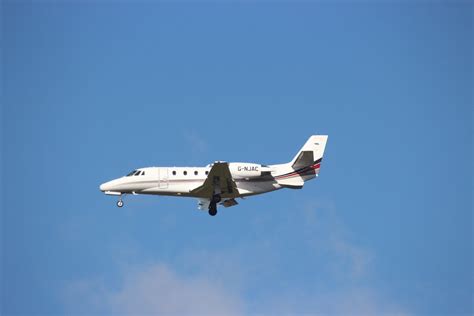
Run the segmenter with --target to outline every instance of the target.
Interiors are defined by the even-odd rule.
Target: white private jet
[[[217,161],[205,167],[152,167],[136,169],[123,177],[101,184],[99,189],[106,194],[120,197],[116,205],[121,208],[124,204],[122,198],[126,194],[144,194],[174,196],[193,197],[198,199],[198,209],[207,210],[211,216],[216,216],[218,204],[228,207],[238,204],[236,199],[268,192],[284,188],[301,189],[306,181],[313,179],[318,175],[328,136],[324,135],[312,135],[291,162],[273,165],[266,165],[251,163],[241,163]]]

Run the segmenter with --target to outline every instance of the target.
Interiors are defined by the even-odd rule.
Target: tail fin
[[[312,135],[307,141],[290,163],[281,166],[285,166],[279,175],[275,176],[275,178],[279,184],[286,187],[299,188],[303,186],[304,182],[315,177],[319,173],[320,165],[323,157],[326,144],[328,137],[327,135]]]
[[[314,135],[309,138],[305,144],[290,163],[293,169],[298,169],[310,166],[321,162],[324,152],[328,136],[326,135]]]

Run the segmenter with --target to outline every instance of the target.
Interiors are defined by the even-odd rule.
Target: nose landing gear
[[[118,208],[119,206],[119,208],[123,207],[124,203],[123,200],[122,195],[121,193],[119,199],[116,204]],[[123,194],[123,197],[125,197],[125,194]]]

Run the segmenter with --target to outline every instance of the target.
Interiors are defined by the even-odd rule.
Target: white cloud
[[[376,261],[376,255],[369,249],[356,243],[340,217],[336,207],[333,202],[308,202],[300,211],[288,211],[288,215],[279,215],[277,227],[271,229],[278,233],[284,230],[297,235],[293,238],[300,240],[300,247],[311,253],[311,259],[314,265],[314,271],[308,271],[308,276],[300,289],[297,282],[286,288],[274,289],[259,302],[252,304],[251,309],[265,315],[384,315],[397,316],[410,314],[405,308],[384,294],[383,288],[379,288],[373,281],[376,277],[373,272]],[[261,215],[255,220],[258,227],[270,227],[270,223],[276,222],[266,214]],[[272,236],[271,244],[281,242],[281,234]],[[277,216],[273,212],[270,216]]]
[[[364,276],[367,272],[371,264],[373,256],[369,251],[361,247],[359,247],[341,238],[337,238],[331,241],[334,252],[339,256],[345,261],[349,268],[346,272],[351,274],[350,277],[355,278],[359,278]]]
[[[185,266],[175,267],[162,262],[145,265],[129,265],[122,269],[117,280],[106,282],[99,280],[73,282],[68,288],[67,295],[70,310],[80,314],[171,315],[296,315],[408,315],[404,308],[393,299],[384,295],[384,290],[374,283],[373,267],[376,263],[375,254],[354,242],[332,203],[320,204],[309,203],[300,213],[279,214],[285,218],[271,219],[276,213],[261,215],[255,218],[255,237],[250,244],[246,242],[238,243],[220,252],[198,249],[177,254],[177,262],[185,262]],[[317,265],[303,284],[291,279],[291,272],[283,272],[280,263],[282,235],[285,229],[296,234],[302,248],[311,253],[310,259]],[[280,286],[277,281],[283,274],[284,278]],[[280,223],[271,229],[270,223]]]
[[[242,310],[242,303],[238,297],[229,291],[221,284],[211,281],[207,277],[197,276],[191,277],[180,275],[164,264],[155,264],[148,266],[138,266],[126,268],[122,275],[120,283],[114,290],[110,285],[106,286],[104,282],[99,280],[75,282],[67,287],[66,298],[71,311],[77,314],[110,314],[133,315],[240,315]]]
[[[312,236],[307,240],[309,247],[319,250],[323,248],[332,258],[332,262],[339,274],[342,271],[345,277],[354,280],[362,278],[370,271],[374,258],[374,254],[369,250],[361,246],[356,244],[347,237],[348,233],[347,229],[337,214],[336,209],[333,203],[308,203],[304,208],[303,213],[304,215],[303,222],[306,231]]]

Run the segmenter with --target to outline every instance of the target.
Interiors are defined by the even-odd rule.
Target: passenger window
[[[205,171],[205,174],[208,175],[209,173],[209,171]]]
[[[187,171],[184,171],[183,174],[186,175],[187,175]]]
[[[198,171],[194,171],[194,175],[198,175]]]
[[[176,175],[176,171],[172,171],[172,174],[175,175]]]

